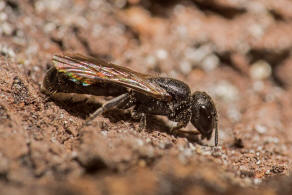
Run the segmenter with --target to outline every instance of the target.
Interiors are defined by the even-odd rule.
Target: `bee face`
[[[207,138],[208,140],[210,139],[212,135],[213,129],[215,129],[215,145],[217,145],[217,118],[217,114],[215,106],[211,98],[208,94],[204,92],[200,92],[196,91],[192,96],[192,103],[191,108],[192,112],[191,123],[198,129],[202,136],[202,138]]]

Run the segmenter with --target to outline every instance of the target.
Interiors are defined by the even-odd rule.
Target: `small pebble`
[[[157,63],[157,58],[152,55],[149,55],[145,58],[145,62],[148,68],[154,68]]]
[[[0,11],[4,9],[6,6],[6,5],[5,1],[0,1]]]
[[[46,24],[45,23],[44,30],[46,33],[49,33],[55,30],[56,28],[56,24],[52,22],[50,22]]]
[[[262,60],[256,62],[251,66],[250,71],[250,75],[252,79],[257,80],[263,80],[269,78],[271,76],[272,70],[270,64],[269,64],[266,62]]]
[[[267,132],[267,128],[265,126],[258,124],[255,126],[255,130],[260,134],[265,134]]]
[[[255,185],[256,184],[257,185],[261,183],[263,181],[259,178],[255,178],[253,181]]]
[[[6,13],[2,12],[1,14],[0,12],[0,21],[2,22],[6,21],[8,17]],[[1,3],[1,2],[0,1],[0,3]]]
[[[128,0],[115,0],[114,2],[115,6],[119,7],[117,8],[122,8],[126,5],[127,1]]]
[[[258,165],[262,164],[261,163],[261,161],[259,160],[255,163]]]
[[[151,141],[150,137],[149,139],[148,137],[146,140],[146,143],[150,143]]]
[[[189,143],[189,145],[190,149],[194,151],[196,148],[194,145],[195,144]]]
[[[100,36],[102,32],[104,29],[102,25],[98,24],[94,24],[92,32],[92,34],[95,38],[96,37]]]
[[[241,117],[241,114],[238,109],[233,106],[230,106],[232,107],[228,109],[227,114],[228,118],[234,122],[236,122],[240,121]]]
[[[108,135],[108,131],[106,131],[102,130],[101,133],[103,136],[107,136]]]
[[[182,164],[186,164],[187,163],[187,159],[186,156],[181,153],[178,155],[179,162],[180,161]]]
[[[10,57],[15,57],[16,55],[13,49],[6,46],[7,45],[1,45],[0,43],[0,53],[1,53]]]
[[[143,140],[140,139],[136,139],[137,145],[139,146],[143,146],[144,144]]]
[[[156,55],[158,59],[163,60],[165,60],[168,56],[168,52],[167,51],[163,49],[160,49],[156,51]]]
[[[190,148],[186,148],[183,152],[183,154],[187,157],[193,156],[192,155],[192,150]]]
[[[276,137],[267,137],[265,140],[265,142],[270,143],[274,143],[275,144],[279,143],[279,139]]]
[[[72,151],[71,156],[73,158],[77,158],[78,156],[78,152],[76,151]]]
[[[202,46],[196,49],[194,48],[187,48],[185,52],[185,55],[186,59],[190,61],[190,64],[191,62],[193,66],[201,66],[201,62],[206,58],[206,56],[210,55],[212,52],[212,46],[208,44],[204,45],[202,45]]]
[[[207,72],[209,72],[217,68],[220,62],[219,58],[214,54],[210,54],[212,55],[208,55],[203,61],[201,65],[204,71],[205,70]]]
[[[258,39],[261,38],[264,33],[264,29],[261,25],[257,24],[252,24],[254,25],[250,25],[248,30],[249,30],[250,33],[253,37]]]
[[[189,61],[182,61],[179,65],[180,69],[183,74],[189,74],[191,72],[192,68],[192,67]]]
[[[188,28],[186,26],[182,25],[178,25],[175,30],[176,30],[176,31],[180,37],[185,37],[186,36],[188,32]]]
[[[238,98],[239,92],[237,88],[229,82],[227,81],[220,81],[215,87],[214,91],[216,96],[222,99],[227,102],[234,101]]]
[[[212,152],[212,156],[218,158],[216,157],[221,157],[222,155],[222,147],[218,146],[216,147],[214,147]]]
[[[3,33],[6,35],[11,35],[12,34],[14,29],[13,28],[9,23],[5,22],[0,26],[0,28],[1,28]]]
[[[158,143],[160,144],[158,145],[160,149],[165,149],[166,144],[161,142],[162,143]]]
[[[185,11],[185,9],[186,9],[184,5],[179,4],[175,6],[174,8],[174,12],[177,16],[178,15]]]

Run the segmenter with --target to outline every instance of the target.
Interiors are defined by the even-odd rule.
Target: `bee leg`
[[[139,127],[138,131],[140,132],[146,129],[147,121],[147,115],[145,113],[141,113],[141,119],[140,117]]]
[[[183,121],[179,121],[177,125],[172,127],[171,126],[170,133],[173,134],[177,134],[181,128],[185,127],[187,124],[187,122]]]
[[[129,99],[129,95],[130,94],[126,93],[112,99],[105,103],[92,114],[87,118],[85,122],[81,127],[82,128],[88,125],[89,125],[90,122],[99,115],[105,112],[113,109],[118,107],[118,106],[122,104]]]
[[[146,128],[147,121],[147,117],[145,113],[142,113],[138,112],[134,109],[135,110],[132,110],[131,114],[132,118],[137,119],[135,120],[140,120],[139,125],[138,131],[140,132]]]

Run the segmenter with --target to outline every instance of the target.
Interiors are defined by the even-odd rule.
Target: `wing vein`
[[[77,82],[81,82],[85,86],[104,81],[107,82],[111,82],[134,90],[151,96],[158,99],[165,99],[169,100],[171,96],[161,87],[157,84],[149,80],[150,76],[136,72],[124,67],[108,63],[100,59],[96,58],[87,57],[77,54],[70,55],[54,55],[53,60],[54,65],[59,72],[62,72],[71,78],[72,81]]]

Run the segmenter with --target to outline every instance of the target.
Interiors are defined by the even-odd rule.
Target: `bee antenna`
[[[215,127],[215,136],[214,140],[215,142],[215,146],[219,145],[218,144],[218,121],[216,116]]]

